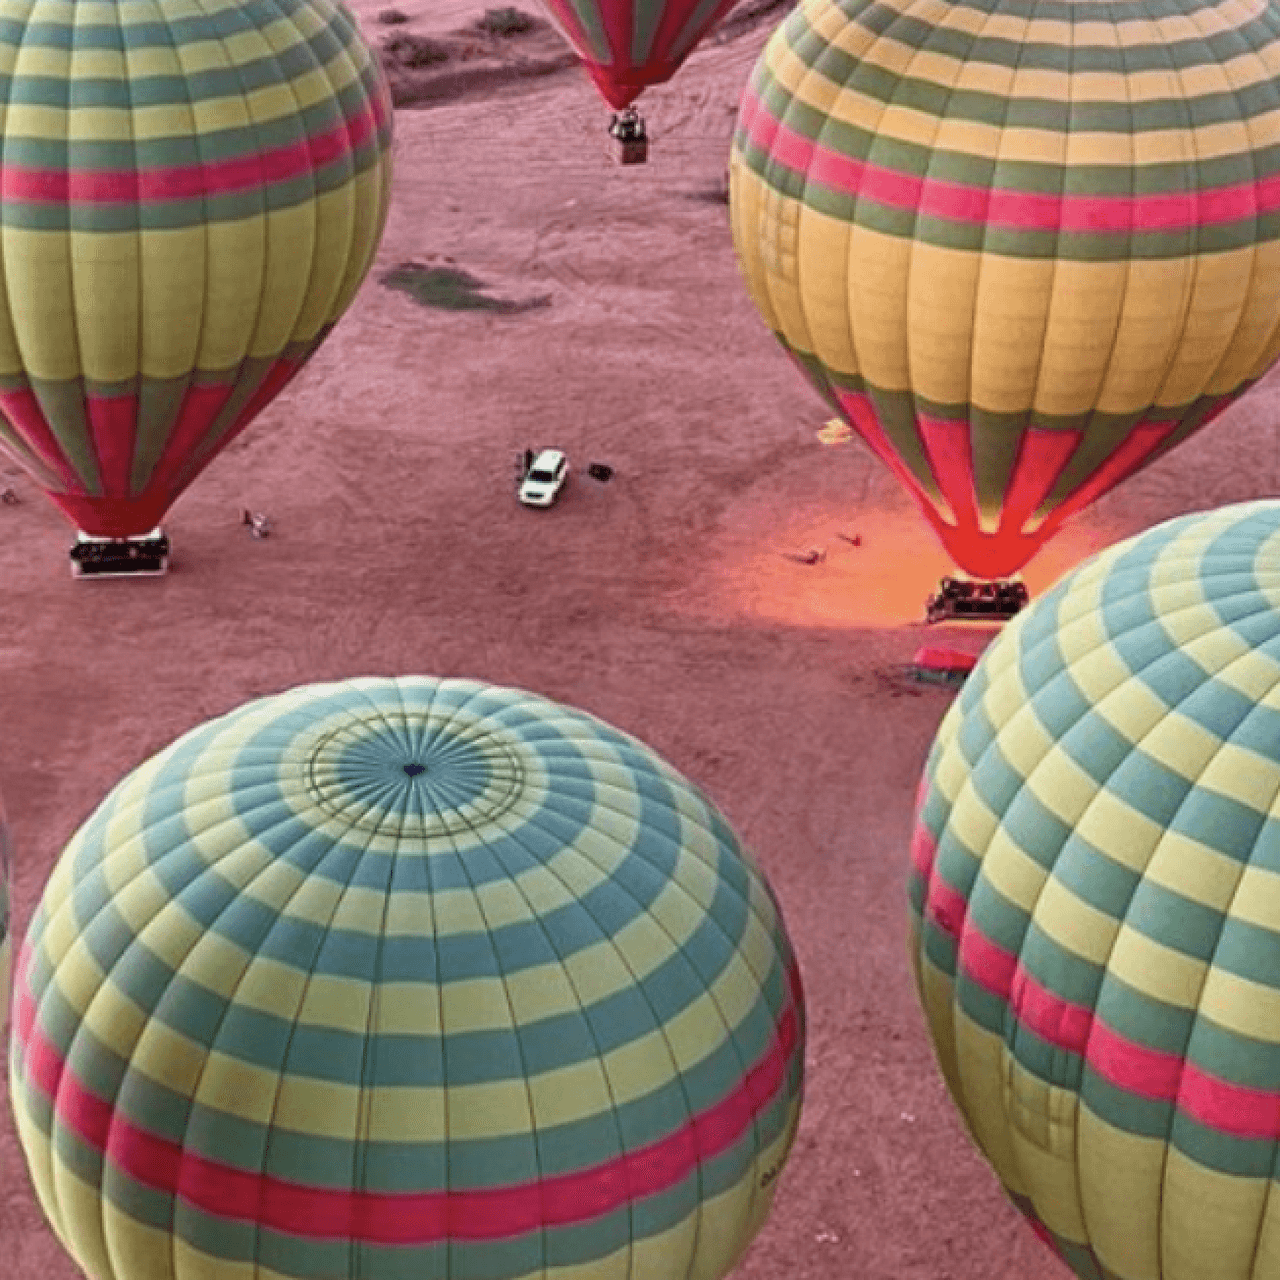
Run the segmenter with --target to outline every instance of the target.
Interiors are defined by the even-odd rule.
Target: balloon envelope
[[[2,83],[0,207],[0,443],[26,467],[79,529],[98,536],[129,536],[149,531],[201,469],[273,398],[311,355],[349,304],[376,251],[388,207],[391,107],[385,80],[348,10],[335,0],[259,0],[202,8],[171,0],[139,5],[96,3],[59,8],[0,0],[0,49],[8,71]]]
[[[1068,517],[1199,429],[1262,374],[1280,351],[1280,35],[1266,8],[1172,0],[1162,5],[1008,2],[919,5],[913,0],[802,0],[767,42],[742,98],[730,163],[732,231],[750,297],[822,398],[843,415],[911,493],[957,565],[977,577],[1002,577],[1018,570]]]
[[[238,1272],[245,1264],[298,1280],[574,1276],[658,1280],[723,1277],[764,1221],[798,1123],[803,1071],[804,1008],[794,956],[769,885],[709,801],[641,743],[587,715],[517,690],[416,676],[308,686],[248,704],[190,732],[124,779],[72,838],[47,885],[16,965],[10,1087],[19,1137],[46,1215],[80,1266],[99,1280],[140,1280]]]
[[[633,102],[646,87],[669,80],[703,37],[729,11],[738,0],[541,0],[554,23],[575,50],[605,101],[617,110]]]
[[[1280,1220],[1274,1212],[1275,1149],[1280,1127],[1280,691],[1280,501],[1237,505],[1168,522],[1086,561],[1005,628],[988,648],[942,721],[922,779],[911,851],[911,958],[933,1045],[951,1096],[1012,1200],[1082,1280],[1276,1280],[1280,1275]]]

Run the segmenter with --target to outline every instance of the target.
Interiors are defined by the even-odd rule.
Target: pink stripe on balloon
[[[1082,433],[1074,430],[1052,430],[1031,426],[1022,435],[1000,514],[1000,527],[1020,531],[1047,497],[1082,439]]]
[[[910,845],[910,862],[916,873],[927,883],[931,874],[937,850],[936,842],[924,823],[917,821],[913,829]]]
[[[931,469],[938,487],[950,508],[960,529],[977,533],[980,529],[974,483],[970,425],[967,419],[945,419],[918,412],[916,426]]]
[[[829,188],[888,206],[954,222],[1027,231],[1107,234],[1177,232],[1253,218],[1280,208],[1280,175],[1188,193],[1155,193],[1148,195],[1055,195],[978,186],[912,175],[852,158],[812,141],[761,109],[749,129],[750,140],[776,160]]]
[[[0,198],[11,201],[94,204],[129,204],[200,198],[250,189],[266,183],[285,181],[317,169],[364,143],[384,122],[386,108],[380,96],[367,101],[358,114],[328,132],[306,140],[248,156],[194,165],[142,170],[98,172],[60,168],[37,168],[10,163],[0,164]]]
[[[130,490],[130,476],[139,398],[135,395],[99,396],[88,394],[85,399],[86,413],[100,469],[104,497],[128,498]]]
[[[737,1142],[784,1087],[790,1058],[800,1042],[800,1010],[793,999],[787,1003],[768,1049],[729,1096],[666,1138],[582,1172],[545,1178],[534,1183],[488,1190],[398,1194],[309,1187],[264,1174],[253,1174],[200,1156],[131,1123],[78,1081],[36,1024],[29,988],[23,983],[15,1013],[26,1081],[52,1100],[59,1122],[103,1154],[105,1160],[138,1182],[181,1199],[210,1216],[261,1224],[277,1231],[311,1239],[350,1239],[372,1244],[421,1245],[449,1239],[483,1240],[508,1238],[545,1227],[581,1223],[667,1189]],[[799,992],[799,973],[788,972],[789,991]]]
[[[43,410],[34,392],[29,387],[11,391],[0,391],[0,408],[13,429],[44,464],[50,468],[68,490],[82,494],[87,492],[84,482],[78,475],[64,453],[61,446],[46,420]]]

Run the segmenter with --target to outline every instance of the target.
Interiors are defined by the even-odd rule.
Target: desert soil
[[[605,110],[579,69],[478,78],[423,106],[398,109],[394,201],[377,264],[351,311],[307,369],[177,504],[166,524],[176,554],[166,579],[73,582],[66,561],[71,530],[18,469],[0,462],[21,503],[0,507],[1,780],[16,850],[16,927],[24,929],[47,874],[69,836],[122,774],[191,726],[249,699],[304,682],[375,673],[461,674],[527,688],[587,709],[646,741],[708,790],[756,854],[777,889],[804,973],[809,1015],[807,1099],[799,1138],[769,1222],[737,1273],[740,1280],[1008,1280],[1065,1275],[1004,1200],[954,1114],[932,1060],[905,957],[907,844],[913,789],[950,691],[904,682],[899,672],[926,639],[978,650],[991,632],[920,626],[921,605],[948,562],[906,496],[858,443],[824,446],[815,435],[828,416],[754,312],[738,276],[723,203],[716,202],[739,93],[777,15],[697,51],[678,78],[643,98],[654,141],[648,165],[617,169],[604,151]],[[1033,595],[1090,552],[1175,514],[1276,493],[1278,379],[1269,378],[1203,433],[1084,513],[1026,570]],[[41,1218],[6,1114],[0,1121],[0,1231],[6,1276],[69,1280],[79,1275]],[[453,265],[483,281],[490,297],[546,304],[503,312],[430,310],[378,278],[404,261]],[[561,505],[544,513],[520,508],[513,497],[513,454],[527,445],[565,447],[576,470]],[[483,11],[460,0],[405,0],[406,27],[379,26],[376,2],[356,4],[371,41],[397,30],[447,34]],[[240,520],[245,507],[271,517],[271,536],[255,541]],[[826,560],[805,566],[785,553],[825,546]],[[592,460],[617,469],[607,484],[586,477]]]

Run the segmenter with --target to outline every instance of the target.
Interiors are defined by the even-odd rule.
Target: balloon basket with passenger
[[[167,573],[170,553],[170,541],[159,526],[143,536],[121,538],[99,537],[78,532],[76,544],[69,550],[72,577],[120,577],[161,576]]]
[[[996,622],[1012,619],[1027,605],[1029,598],[1026,586],[1018,576],[1006,579],[988,580],[973,579],[963,576],[945,576],[940,580],[938,590],[927,599],[925,621],[930,624],[952,621]]]
[[[611,153],[616,163],[622,165],[645,163],[648,157],[649,142],[644,120],[633,107],[628,107],[613,115],[609,128],[611,143]]]

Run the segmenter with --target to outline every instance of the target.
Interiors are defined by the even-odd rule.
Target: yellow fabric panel
[[[1049,876],[1046,881],[1035,914],[1036,922],[1047,936],[1067,953],[1077,955],[1097,967],[1105,966],[1119,928],[1119,923],[1114,916],[1094,907],[1077,895],[1056,876]]]
[[[974,1139],[1006,1187],[1017,1194],[1030,1195],[1031,1189],[1021,1167],[1006,1111],[1005,1086],[1007,1050],[1001,1037],[992,1034],[958,1010],[954,1015],[960,1090],[953,1093],[953,1098],[964,1114]]]
[[[529,1134],[533,1121],[530,1109],[530,1096],[526,1079],[516,1079],[491,1081],[481,1085],[454,1084],[444,1091],[446,1130],[450,1141],[475,1142],[485,1139]]]
[[[1108,858],[1132,871],[1141,872],[1153,856],[1156,847],[1164,835],[1164,829],[1144,814],[1122,801],[1107,789],[1101,789],[1075,829],[1077,835],[1105,853]]]
[[[674,1226],[659,1234],[639,1240],[633,1240],[629,1259],[632,1270],[602,1274],[609,1280],[656,1277],[668,1275],[688,1276],[701,1233],[701,1215],[695,1210]],[[558,1280],[598,1280],[595,1271],[585,1266],[581,1269],[581,1276],[561,1277]]]
[[[847,376],[856,375],[858,367],[849,315],[851,223],[805,206],[799,216],[799,288],[813,353],[828,369]]]
[[[276,1112],[276,1101],[281,1079],[280,1073],[201,1046],[192,1047],[190,1064],[183,1063],[181,1072],[176,1057],[164,1060],[139,1046],[134,1069],[144,1069],[149,1078],[185,1093],[206,1108],[258,1124],[270,1124]],[[163,1073],[171,1067],[177,1074],[170,1076]],[[341,1086],[333,1085],[336,1093],[344,1092]]]
[[[781,331],[780,319],[772,304],[763,254],[758,249],[757,236],[761,221],[761,209],[766,189],[763,182],[740,160],[736,147],[731,153],[729,166],[731,231],[737,258],[748,295],[770,330],[776,333]]]
[[[1100,615],[1093,614],[1077,622],[1064,626],[1058,633],[1058,642],[1066,663],[1070,668],[1073,681],[1090,704],[1097,705],[1123,684],[1130,676],[1127,665],[1107,643]]]
[[[176,1280],[295,1280],[270,1268],[250,1262],[241,1263],[214,1258],[174,1235],[171,1243],[173,1274]]]
[[[332,191],[327,191],[315,199],[315,255],[311,268],[311,277],[293,325],[292,342],[310,342],[335,313],[334,304],[349,264],[356,255],[356,194],[350,181]]]
[[[749,1218],[756,1185],[753,1166],[732,1187],[702,1202],[696,1252],[688,1273],[688,1280],[721,1280],[735,1265],[750,1242],[750,1237],[743,1235],[742,1224]]]
[[[1120,323],[1129,276],[1127,262],[1097,263],[1059,258],[1053,271],[1048,316],[1041,353],[1034,408],[1043,414],[1065,416],[1086,413],[1094,408],[1112,359],[1115,336]]]
[[[1261,866],[1252,865],[1245,867],[1240,877],[1236,893],[1230,904],[1231,918],[1269,930],[1280,932],[1280,874]],[[1279,798],[1273,794],[1269,810],[1274,814]]]
[[[391,165],[389,156],[384,156],[380,163],[356,176],[351,185],[354,202],[354,224],[352,232],[352,248],[326,322],[335,322],[346,311],[366,276],[380,240],[385,217]]]
[[[52,1144],[30,1118],[27,1108],[21,1105],[11,1105],[10,1112],[14,1126],[25,1156],[31,1183],[46,1219],[61,1242],[66,1244],[61,1225],[61,1211],[54,1196],[52,1163],[55,1157]],[[15,1095],[11,1090],[9,1102],[14,1103]]]
[[[1216,734],[1202,726],[1176,708],[1170,708],[1165,715],[1140,741],[1143,752],[1176,775],[1190,781],[1196,778],[1219,749],[1221,739]]]
[[[367,1137],[370,1142],[402,1142],[408,1144],[446,1140],[449,1130],[446,1117],[446,1089],[435,1087],[381,1086],[368,1091],[365,1097]],[[588,1092],[585,1096],[589,1099],[594,1095]]]
[[[101,1202],[103,1232],[109,1253],[119,1277],[153,1280],[164,1280],[171,1275],[174,1237],[170,1230],[150,1227],[123,1213],[105,1196]]]
[[[971,785],[966,785],[956,797],[948,825],[965,849],[985,849],[995,833],[1000,823],[1000,817],[987,806]]]
[[[854,225],[849,240],[849,304],[859,372],[871,384],[885,391],[906,391],[910,389],[910,371],[905,332],[907,305],[906,291],[902,287],[915,247],[913,242]]]
[[[1219,967],[1209,969],[1199,1001],[1199,1015],[1231,1031],[1264,1044],[1274,1043],[1275,1027],[1280,1024],[1280,992],[1272,986],[1245,978]],[[1257,891],[1257,884],[1242,885],[1241,899]],[[1275,930],[1279,922],[1273,914],[1269,928]],[[1233,912],[1234,918],[1244,918],[1241,914]]]
[[[1221,394],[1259,376],[1280,355],[1280,321],[1276,317],[1275,300],[1280,293],[1280,241],[1269,240],[1255,246],[1252,255],[1252,278],[1232,343],[1211,380],[1208,391],[1213,394]]]
[[[982,861],[982,879],[1010,902],[1027,914],[1031,914],[1044,887],[1048,874],[1038,862],[1008,839],[993,844]]]
[[[1080,1104],[1077,1116],[1077,1159],[1081,1172],[1081,1199],[1091,1244],[1103,1262],[1119,1275],[1134,1280],[1161,1280],[1157,1245],[1161,1215],[1161,1175],[1167,1146],[1161,1140],[1122,1132],[1099,1118],[1086,1104]],[[1165,1274],[1162,1280],[1174,1280]]]
[[[81,1269],[90,1277],[111,1276],[110,1262],[102,1227],[100,1196],[72,1170],[55,1151],[52,1162],[52,1190],[60,1205],[63,1229],[61,1242]]]
[[[528,1077],[526,1081],[535,1129],[543,1131],[590,1116],[602,1116],[610,1113],[614,1105],[602,1067],[597,1060],[586,1060]]]
[[[1149,687],[1131,679],[1128,683],[1093,708],[1094,713],[1102,716],[1123,737],[1134,743],[1145,740],[1170,710],[1163,700]]]
[[[1039,377],[1041,347],[1048,320],[1048,308],[1057,262],[1052,259],[1032,260],[985,255],[978,281],[972,357],[972,403],[994,413],[1023,413],[1033,404]]]
[[[1145,869],[1145,879],[1177,893],[1206,908],[1226,914],[1232,903],[1243,867],[1239,862],[1218,853],[1194,839],[1173,831],[1167,831],[1156,847]]]
[[[1269,1179],[1253,1179],[1219,1173],[1192,1161],[1170,1146],[1163,1183],[1162,1240],[1164,1251],[1162,1280],[1248,1280],[1260,1280],[1252,1265],[1254,1245],[1271,1183]]]
[[[198,321],[193,323],[191,299],[204,297],[206,290],[205,228],[194,228],[148,231],[138,239],[140,247],[140,285],[145,302],[141,314],[141,352],[140,371],[145,378],[166,379],[183,376],[194,367],[200,337]]]
[[[1012,1148],[1037,1213],[1043,1223],[1060,1236],[1078,1242],[1087,1238],[1073,1156],[1053,1154],[1037,1142],[1030,1140],[1015,1122],[1010,1131]],[[1037,1081],[1042,1095],[1050,1092],[1049,1087]],[[1030,1082],[1031,1078],[1015,1066],[1024,1080]]]
[[[921,397],[943,404],[966,404],[970,396],[971,349],[975,322],[975,298],[983,262],[982,255],[918,241],[910,260],[907,308],[909,359],[913,387]]]
[[[1157,403],[1172,405],[1189,404],[1203,394],[1235,389],[1222,385],[1216,376],[1236,338],[1237,327],[1243,315],[1251,282],[1253,251],[1247,248],[1219,254],[1203,255],[1197,258],[1191,300],[1185,327]]]
[[[1011,718],[1007,733],[1001,738],[1000,749],[1009,766],[1022,777],[1028,777],[1053,745],[1052,739],[1029,707]]]
[[[10,312],[20,357],[15,363],[6,358],[4,373],[24,371],[33,379],[59,381],[80,377],[76,323],[76,300],[73,293],[70,242],[66,233],[33,231],[7,227],[0,234],[0,248],[9,298],[23,298],[23,305],[14,316],[12,307],[0,308]]]
[[[1169,368],[1169,353],[1186,321],[1196,263],[1193,259],[1130,260],[1128,286],[1125,290],[1124,307],[1110,367],[1097,402],[1101,413],[1131,413],[1155,403]]]
[[[1099,790],[1099,785],[1067,752],[1059,742],[1054,741],[1026,783],[1041,805],[1067,825],[1074,827]]]
[[[1142,993],[1147,998],[1159,1000],[1181,1009],[1196,1010],[1208,966],[1204,961],[1156,941],[1126,923],[1117,929],[1113,928],[1114,948],[1109,960],[1104,957],[1109,973]]]
[[[234,271],[216,271],[208,278],[202,313],[192,312],[191,322],[201,326],[195,367],[211,372],[236,368],[247,355],[275,354],[284,348],[288,337],[269,348],[248,349],[255,315],[261,330],[263,317],[285,308],[301,288],[287,276],[284,262],[305,275],[309,246],[302,232],[309,220],[309,203],[290,209],[229,222],[211,223],[205,228],[209,261],[234,264]],[[299,228],[298,242],[289,243],[279,223]]]
[[[1267,759],[1254,750],[1225,742],[1218,752],[1210,761],[1200,776],[1199,785],[1264,813],[1270,809],[1280,788],[1280,774],[1274,762]]]
[[[731,1033],[716,998],[718,983],[665,1022],[663,1028],[669,1049],[680,1072],[689,1072],[731,1037]]]

